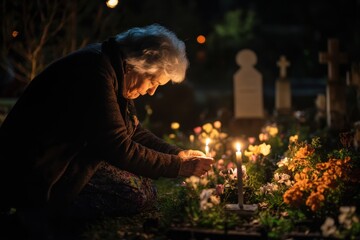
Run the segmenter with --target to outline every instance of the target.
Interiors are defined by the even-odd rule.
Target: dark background
[[[186,81],[179,85],[168,85],[161,88],[154,97],[144,97],[137,100],[138,111],[141,119],[145,119],[145,105],[149,105],[154,110],[149,120],[160,135],[167,130],[171,121],[178,121],[186,131],[205,122],[232,116],[233,103],[232,76],[238,68],[235,62],[236,53],[245,48],[251,48],[257,54],[258,62],[256,66],[263,76],[264,94],[264,104],[266,112],[271,115],[274,109],[274,84],[279,75],[279,70],[276,63],[282,54],[292,63],[287,72],[292,86],[293,110],[312,108],[317,94],[325,92],[327,66],[319,63],[319,52],[327,51],[327,39],[336,37],[340,43],[340,50],[348,54],[349,61],[340,68],[341,79],[345,80],[346,74],[350,70],[351,64],[360,62],[360,0],[317,0],[313,1],[259,0],[121,0],[113,10],[107,7],[104,0],[95,0],[91,1],[79,0],[68,1],[44,0],[35,1],[1,0],[1,22],[2,26],[1,47],[0,97],[17,98],[31,79],[29,72],[37,73],[53,60],[89,43],[103,40],[131,27],[148,25],[154,23],[159,23],[173,31],[186,43],[190,65]],[[35,52],[47,22],[52,24],[47,28],[52,29],[55,34],[48,34],[46,42],[41,46],[39,51]],[[28,54],[33,49],[39,62],[37,69],[32,69]],[[196,37],[200,34],[206,36],[206,44],[197,44]],[[19,64],[27,69],[20,72]],[[14,38],[12,34],[15,30],[19,33]]]

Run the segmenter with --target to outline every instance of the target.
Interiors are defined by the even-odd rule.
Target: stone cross
[[[323,52],[319,53],[319,62],[323,64],[328,64],[328,79],[326,91],[326,112],[327,126],[337,130],[341,130],[345,127],[346,107],[346,96],[345,81],[340,81],[339,70],[339,65],[347,62],[347,55],[343,53],[339,52],[339,43],[337,39],[328,39],[328,52]]]
[[[290,61],[289,63],[284,55],[281,55],[279,61],[277,61],[277,66],[279,67],[280,71],[280,79],[284,78],[285,80],[287,73],[287,67],[291,66],[290,65]]]
[[[263,99],[263,95],[262,76],[256,68],[253,68],[257,62],[257,56],[251,49],[245,49],[237,53],[236,58],[236,62],[241,68],[235,73],[233,78],[234,84],[234,114],[235,118],[240,119],[254,119],[258,118],[259,119],[264,117]]]
[[[343,53],[339,52],[339,41],[336,39],[329,39],[328,42],[328,52],[323,52],[319,53],[319,60],[321,64],[328,64],[328,80],[331,81],[339,81],[339,65],[343,63],[347,63],[347,55]]]
[[[284,55],[282,55],[277,63],[277,65],[280,69],[280,76],[278,80],[277,78],[275,89],[276,89],[275,96],[275,103],[276,115],[289,115],[291,112],[291,87],[290,82],[286,77],[286,71],[288,66],[290,66],[290,62],[288,61]]]

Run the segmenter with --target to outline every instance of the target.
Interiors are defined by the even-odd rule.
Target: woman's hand
[[[180,152],[179,151],[178,156],[184,160],[185,159],[187,159],[193,157],[197,157],[197,156],[201,157],[205,157],[205,154],[202,152],[198,150],[184,150]]]
[[[189,177],[193,175],[199,177],[203,175],[208,171],[211,169],[211,164],[214,162],[212,158],[201,156],[194,156],[183,160],[181,164],[179,172],[179,176],[185,177]]]

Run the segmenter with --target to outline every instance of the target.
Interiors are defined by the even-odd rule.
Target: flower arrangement
[[[275,123],[263,127],[258,139],[242,140],[244,148],[242,171],[244,190],[244,202],[259,204],[259,213],[248,221],[259,222],[271,238],[279,238],[285,234],[295,230],[301,222],[312,221],[317,224],[308,227],[308,232],[315,227],[324,236],[330,236],[339,238],[356,236],[360,236],[360,226],[358,214],[355,210],[360,208],[360,158],[357,150],[345,138],[339,140],[343,145],[337,148],[330,148],[322,143],[320,137],[315,137],[308,139],[300,132],[293,131],[283,132]],[[215,160],[211,171],[199,178],[194,176],[186,179],[182,185],[186,215],[182,221],[192,226],[222,229],[232,227],[238,227],[245,220],[235,214],[226,213],[224,206],[228,203],[237,203],[237,169],[235,164],[233,143],[235,139],[222,132],[220,122],[205,124],[194,129],[193,139],[188,137],[188,145],[203,150],[206,139],[211,138],[211,147],[210,154]]]

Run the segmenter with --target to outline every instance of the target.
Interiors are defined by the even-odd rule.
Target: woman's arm
[[[88,66],[81,71],[84,85],[80,91],[85,92],[81,95],[85,97],[80,102],[84,105],[82,110],[84,114],[84,127],[89,144],[99,156],[122,169],[141,175],[152,178],[165,177],[177,177],[178,175],[181,163],[181,158],[176,155],[159,152],[146,146],[134,141],[128,130],[117,99],[117,92],[115,88],[116,81],[116,75],[108,59],[103,57],[100,59],[87,59],[95,63],[89,68]],[[151,135],[147,135],[152,138]]]
[[[154,134],[150,131],[146,129],[145,129],[139,124],[134,134],[133,139],[135,141],[145,146],[163,153],[173,154],[177,155],[182,149],[174,145],[168,143]]]

